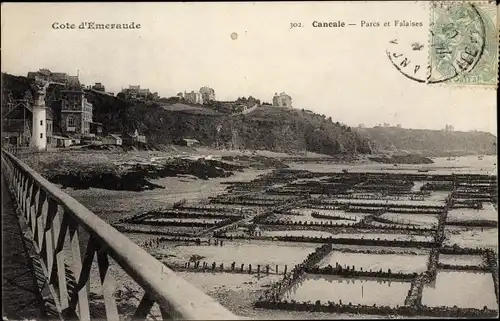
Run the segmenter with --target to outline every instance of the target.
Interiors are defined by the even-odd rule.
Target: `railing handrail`
[[[70,196],[62,191],[57,187],[10,153],[4,150],[3,154],[13,161],[43,189],[50,197],[67,211],[80,224],[99,241],[105,246],[110,256],[163,308],[175,319],[203,319],[230,320],[241,319],[221,305],[220,303],[177,275],[174,271],[170,269],[113,227]]]

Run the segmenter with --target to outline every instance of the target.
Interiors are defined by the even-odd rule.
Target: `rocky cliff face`
[[[411,154],[421,154],[427,156],[459,156],[469,154],[473,154],[488,155],[497,153],[496,144],[497,137],[490,133],[477,131],[467,132],[447,132],[439,130],[406,129],[393,127],[377,127],[373,128],[356,128],[355,130],[372,141],[375,149],[385,151],[391,151],[399,153],[405,152]]]
[[[90,93],[88,99],[94,104],[94,120],[103,123],[106,131],[113,132],[129,131],[137,129],[145,134],[152,145],[169,144],[183,138],[190,138],[199,140],[204,146],[224,146],[228,148],[260,149],[283,152],[309,151],[332,155],[343,153],[371,153],[369,141],[348,127],[316,114],[309,114],[300,110],[270,107],[260,107],[246,115],[225,113],[209,108],[185,106],[185,110],[178,106],[174,109],[166,103],[149,103],[131,102],[116,98]]]

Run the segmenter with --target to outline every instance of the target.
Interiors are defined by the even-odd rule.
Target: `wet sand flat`
[[[308,301],[314,302],[319,299],[322,302],[332,301],[337,303],[341,300],[344,305],[350,302],[353,304],[374,305],[373,304],[390,306],[403,305],[407,293],[410,288],[410,282],[395,282],[372,280],[363,280],[357,279],[341,278],[334,276],[312,276],[308,275],[285,295],[287,300]]]
[[[346,265],[350,267],[354,266],[356,270],[364,269],[362,271],[378,271],[381,269],[386,273],[389,269],[393,272],[411,273],[415,272],[419,273],[427,270],[428,255],[409,255],[387,254],[348,253],[333,251],[317,265],[320,267],[325,267],[329,265],[335,267],[336,263],[340,264],[342,266]]]
[[[459,271],[438,271],[436,279],[435,285],[428,285],[424,286],[422,300],[423,304],[433,307],[442,306],[452,307],[456,305],[460,308],[474,308],[481,309],[485,306],[491,309],[498,308],[495,295],[492,275],[489,273],[483,273]]]
[[[157,251],[169,255],[167,262],[184,265],[194,254],[203,257],[200,261],[205,261],[210,265],[215,261],[218,267],[222,263],[228,268],[234,261],[237,268],[245,263],[245,271],[248,267],[248,264],[252,264],[253,269],[257,270],[257,265],[261,264],[261,271],[264,271],[265,266],[269,264],[273,272],[277,264],[280,270],[284,268],[284,265],[288,265],[289,272],[293,266],[301,262],[306,258],[308,254],[312,253],[318,245],[313,243],[309,244],[295,244],[280,242],[250,242],[224,241],[223,246],[207,245],[177,245],[170,243],[163,248]]]

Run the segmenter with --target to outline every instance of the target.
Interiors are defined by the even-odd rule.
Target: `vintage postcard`
[[[492,1],[329,1],[271,2],[98,3],[1,3],[2,229],[2,316],[4,320],[135,320],[190,319],[194,320],[281,319],[459,318],[498,318],[498,193],[497,168],[498,6]]]

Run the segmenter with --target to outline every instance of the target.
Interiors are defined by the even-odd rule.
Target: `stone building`
[[[121,93],[123,93],[125,97],[125,98],[130,99],[145,100],[149,100],[150,99],[155,100],[159,99],[159,96],[157,92],[153,93],[147,88],[140,88],[140,85],[135,86],[131,85],[128,87],[130,88],[122,89]]]
[[[5,142],[11,145],[22,147],[30,146],[33,138],[33,107],[30,103],[25,102],[21,103],[17,103],[13,109],[8,112],[3,116],[2,123],[3,128],[2,132],[2,136]],[[48,147],[52,147],[55,146],[55,141],[53,141],[53,113],[51,109],[47,107],[45,117],[42,121],[41,126],[45,126],[44,136],[46,134],[46,142]]]
[[[201,93],[200,92],[196,92],[192,91],[189,93],[185,92],[184,95],[184,99],[188,102],[194,104],[203,104],[204,101]]]
[[[199,91],[200,92],[202,96],[203,102],[215,101],[215,93],[214,89],[210,88],[211,87],[203,86],[205,87],[201,87]]]
[[[105,87],[102,83],[98,82],[94,84],[91,88],[92,89],[98,91],[105,92]]]
[[[79,83],[78,76],[71,76],[67,74],[69,73],[57,72],[53,72],[48,69],[39,69],[38,71],[32,72],[28,72],[27,77],[28,79],[39,80],[51,81],[61,83],[68,85],[72,85],[77,82]]]
[[[117,134],[109,134],[109,135],[103,138],[102,141],[103,145],[117,145],[121,146],[123,142],[122,143],[122,138]]]
[[[292,108],[292,100],[291,96],[287,95],[286,93],[282,92],[282,93],[278,95],[276,92],[273,98],[273,106],[280,107],[285,107]]]
[[[92,121],[93,113],[93,107],[91,103],[87,101],[84,91],[80,89],[73,89],[67,90],[60,91],[63,95],[61,107],[61,129],[64,134],[71,134],[82,137],[84,136],[88,136],[90,132],[90,125]]]
[[[121,138],[124,145],[131,145],[129,146],[135,145],[138,143],[146,143],[146,139],[145,135],[140,134],[137,129],[132,133],[127,133],[123,134]]]

